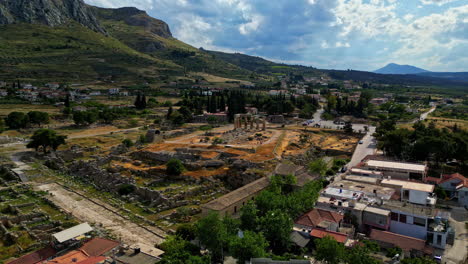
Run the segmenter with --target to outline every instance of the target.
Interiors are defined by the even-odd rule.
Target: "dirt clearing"
[[[81,221],[100,226],[110,231],[119,238],[124,243],[134,247],[140,247],[143,252],[151,255],[158,256],[164,252],[154,247],[154,245],[162,243],[165,240],[161,237],[166,235],[160,230],[150,226],[145,226],[149,231],[115,213],[108,210],[73,192],[67,190],[55,183],[37,186],[37,190],[48,191],[53,195],[48,198],[53,201],[56,205],[69,212],[74,216]],[[113,211],[119,211],[109,205],[99,201],[100,204]]]

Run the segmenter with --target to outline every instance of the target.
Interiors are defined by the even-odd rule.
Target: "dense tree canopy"
[[[27,145],[28,148],[34,148],[37,152],[40,148],[44,153],[48,152],[49,148],[53,149],[55,152],[60,145],[65,144],[65,142],[66,136],[58,135],[54,130],[46,129],[38,129],[40,130],[36,130],[31,138],[31,143],[30,141]]]

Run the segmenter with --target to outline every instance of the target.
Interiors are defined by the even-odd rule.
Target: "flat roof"
[[[358,168],[351,168],[350,171],[356,173],[370,174],[379,175],[383,175],[383,172],[371,170],[367,170]]]
[[[389,216],[391,212],[392,211],[384,209],[373,207],[367,207],[362,211],[367,212],[373,213],[375,214]]]
[[[372,184],[376,184],[378,183],[378,179],[376,178],[362,176],[348,175],[344,177],[346,180],[360,182]]]
[[[57,233],[53,234],[53,237],[60,243],[61,243],[87,233],[93,231],[93,228],[87,223],[82,223],[82,224],[75,226]]]
[[[371,160],[366,161],[367,165],[372,167],[387,168],[393,169],[406,170],[420,172],[425,172],[427,166],[423,164],[406,163],[396,162],[387,161]]]
[[[350,199],[356,199],[363,195],[363,193],[362,192],[349,190],[337,187],[327,187],[323,192],[323,194],[333,196]]]
[[[438,214],[441,210],[433,208],[429,206],[426,206],[420,205],[404,202],[392,200],[388,200],[390,201],[386,201],[379,207],[382,208],[387,209],[392,211],[393,212],[397,211],[417,216],[432,217],[433,217]]]
[[[413,182],[399,180],[389,179],[383,179],[381,182],[382,185],[388,185],[399,186],[403,189],[413,190],[431,193],[434,191],[435,186],[431,184],[429,184]]]
[[[345,190],[349,190],[353,192],[360,192],[366,194],[369,198],[376,197],[387,200],[391,198],[391,197],[396,191],[394,188],[382,186],[374,184],[347,180],[340,180],[342,181],[333,182],[330,187],[341,188]]]

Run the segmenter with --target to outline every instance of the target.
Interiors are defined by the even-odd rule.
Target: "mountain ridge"
[[[416,74],[429,72],[427,70],[410,65],[402,65],[394,63],[390,63],[385,66],[384,67],[377,70],[373,71],[374,73],[385,74]]]
[[[86,4],[81,0],[0,0],[0,25],[16,24],[21,23],[38,24],[42,24],[53,27],[63,25],[67,23],[71,20],[75,21],[84,26],[94,31],[106,34],[105,30],[101,26],[87,4]]]

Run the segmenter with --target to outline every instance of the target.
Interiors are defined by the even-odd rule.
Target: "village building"
[[[374,171],[378,171],[382,172],[384,177],[389,177],[399,179],[418,179],[422,180],[426,177],[428,168],[427,165],[423,164],[408,163],[389,161],[374,160],[370,159],[357,166],[357,168]]]
[[[339,228],[344,218],[343,214],[337,213],[338,212],[329,211],[321,209],[314,208],[314,209],[301,216],[295,221],[294,226],[296,228],[303,231],[307,230],[311,231],[316,228],[332,231],[339,231]]]
[[[375,98],[371,99],[369,103],[374,104],[372,105],[376,105],[378,106],[386,103],[390,100],[387,98]]]
[[[415,182],[406,181],[390,179],[384,179],[381,181],[381,185],[391,187],[399,192],[400,200],[404,202],[408,202],[416,204],[425,205],[435,205],[436,201],[436,197],[433,194],[435,186],[434,185]]]
[[[459,205],[464,207],[468,207],[468,179],[464,176],[458,173],[448,174],[444,175],[440,178],[427,177],[425,182],[430,182],[436,184],[446,192],[447,196],[451,199],[456,199]]]

